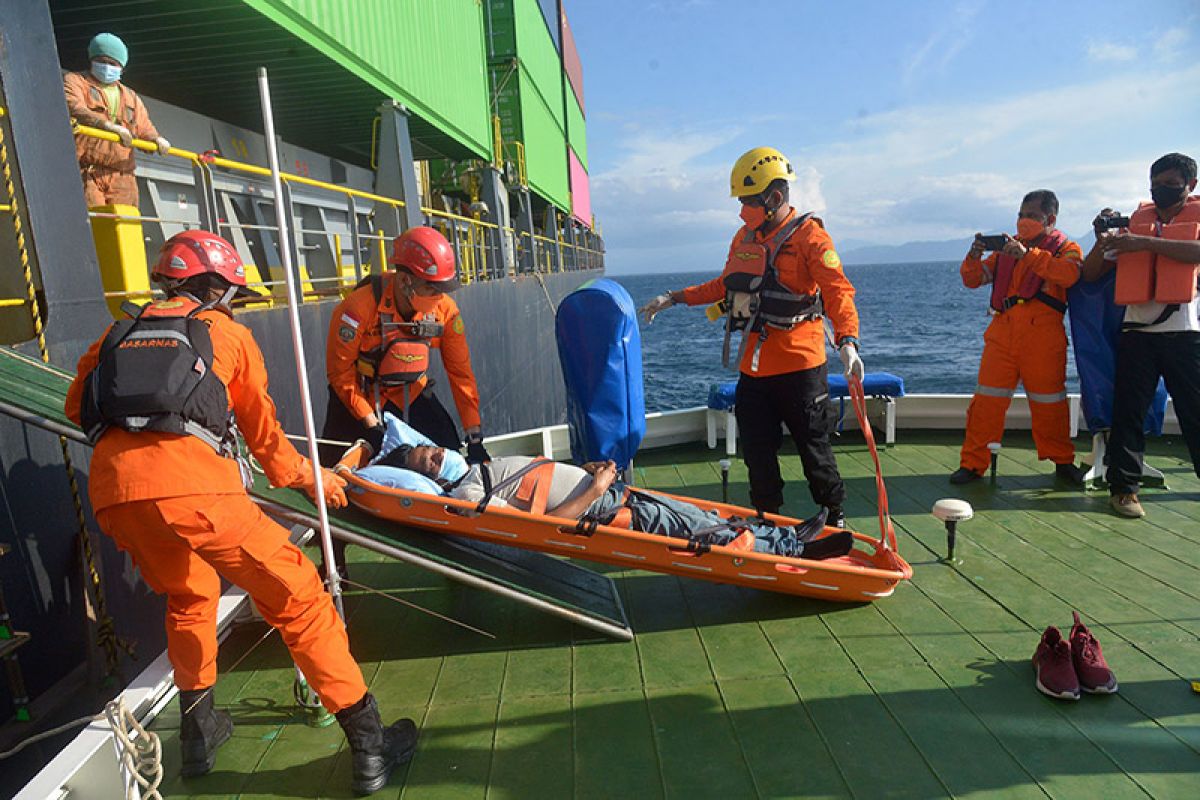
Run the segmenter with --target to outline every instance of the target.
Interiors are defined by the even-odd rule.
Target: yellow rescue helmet
[[[758,147],[748,151],[737,159],[731,173],[731,196],[740,198],[760,194],[776,179],[794,181],[796,176],[791,164],[781,152],[771,147]]]

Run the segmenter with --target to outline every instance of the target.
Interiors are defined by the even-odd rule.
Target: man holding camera
[[[1065,384],[1067,340],[1063,317],[1066,310],[1066,291],[1080,276],[1081,248],[1054,227],[1059,205],[1052,190],[1036,190],[1025,195],[1018,214],[1016,239],[1008,234],[989,238],[978,234],[959,270],[965,287],[974,289],[986,284],[992,285],[990,307],[994,318],[986,330],[977,386],[968,410],[965,437],[960,456],[960,468],[949,477],[952,484],[965,484],[981,478],[990,463],[988,444],[1002,439],[1006,412],[1019,380],[1023,384],[1030,406],[1033,434],[1039,459],[1055,462],[1055,475],[1078,486],[1083,476],[1074,463],[1074,447],[1070,437],[1069,409]],[[984,260],[984,251],[993,252]]]
[[[1150,171],[1152,203],[1144,203],[1126,220],[1107,208],[1093,222],[1098,239],[1082,265],[1083,278],[1092,281],[1117,268],[1117,302],[1126,306],[1116,357],[1112,425],[1109,438],[1107,479],[1113,511],[1121,517],[1138,518],[1146,515],[1137,495],[1145,446],[1143,422],[1161,376],[1166,382],[1194,468],[1200,476],[1200,296],[1197,292],[1197,270],[1200,265],[1200,197],[1191,196],[1197,185],[1197,162],[1184,154],[1170,153],[1153,162]],[[1182,295],[1165,297],[1164,282],[1183,276]],[[1136,285],[1139,275],[1146,280],[1140,288]]]

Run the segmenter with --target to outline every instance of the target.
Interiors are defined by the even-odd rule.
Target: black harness
[[[213,305],[201,305],[182,316],[145,316],[152,303],[139,307],[127,303],[123,308],[131,318],[115,322],[101,345],[97,365],[85,380],[81,413],[83,429],[94,444],[111,425],[133,432],[151,431],[196,436],[224,456],[234,456],[236,449],[236,430],[225,384],[212,372],[213,346],[208,326],[195,316]]]

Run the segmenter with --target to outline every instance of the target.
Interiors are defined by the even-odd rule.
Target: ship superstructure
[[[567,20],[557,0],[519,0],[332,3],[291,0],[108,2],[21,0],[0,8],[0,81],[6,186],[0,241],[0,342],[68,368],[126,301],[143,302],[151,296],[147,266],[164,240],[182,229],[211,229],[234,241],[266,299],[238,311],[262,343],[285,430],[302,431],[286,323],[282,248],[289,248],[305,295],[301,314],[312,386],[324,386],[323,341],[334,302],[367,274],[380,271],[389,240],[413,225],[435,225],[454,245],[465,287],[456,296],[468,327],[487,433],[494,435],[563,421],[563,383],[553,351],[553,315],[558,299],[603,270],[604,248],[590,205],[581,64]],[[86,453],[70,446],[75,477],[67,480],[60,444],[7,417],[0,419],[5,542],[12,550],[0,566],[9,615],[24,637],[9,661],[16,680],[0,682],[0,718],[47,718],[110,673],[126,678],[162,646],[160,603],[86,516]],[[84,207],[71,137],[113,137],[68,119],[62,97],[61,72],[86,68],[87,42],[101,30],[120,35],[132,54],[124,79],[140,93],[157,127],[174,145],[168,155],[138,152],[139,205]],[[279,241],[255,78],[259,65],[270,72],[292,237]],[[0,735],[0,750],[29,729],[27,725]],[[315,397],[319,419],[326,397]]]

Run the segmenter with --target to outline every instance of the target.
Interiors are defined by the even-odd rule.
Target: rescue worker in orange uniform
[[[964,484],[981,478],[990,463],[989,443],[1002,440],[1005,416],[1019,380],[1023,384],[1030,405],[1033,435],[1039,459],[1054,461],[1056,476],[1079,486],[1083,474],[1074,464],[1075,450],[1070,438],[1069,410],[1066,388],[1067,338],[1063,319],[1066,308],[1066,290],[1080,278],[1081,248],[1054,227],[1060,204],[1052,190],[1036,190],[1024,196],[1018,215],[1016,239],[1006,234],[1004,248],[983,259],[986,243],[979,233],[960,267],[963,284],[969,289],[991,284],[990,310],[994,316],[985,333],[977,387],[968,409],[965,437],[960,456],[960,468],[949,477],[952,484]]]
[[[113,142],[82,135],[76,135],[76,150],[84,187],[86,204],[89,208],[112,204],[138,205],[138,190],[135,175],[135,160],[131,142],[135,138],[154,142],[163,156],[169,151],[170,143],[158,133],[137,93],[119,80],[128,61],[128,50],[122,40],[110,33],[102,33],[92,38],[88,48],[90,71],[65,73],[63,80],[69,114],[81,124],[104,129],[119,136],[121,142]]]
[[[440,446],[458,451],[463,444],[457,426],[431,388],[423,371],[413,371],[401,381],[386,381],[386,357],[394,347],[406,347],[404,357],[416,359],[411,347],[423,344],[440,352],[458,414],[466,432],[469,463],[482,463],[490,459],[483,445],[479,397],[462,316],[450,293],[459,288],[453,248],[443,235],[433,227],[414,227],[394,240],[389,262],[397,267],[358,286],[332,312],[325,361],[330,394],[321,438],[348,443],[363,437],[378,451],[383,434],[383,412],[389,411]],[[340,446],[324,445],[321,452],[322,462],[332,467],[344,452]],[[338,567],[345,575],[345,543],[336,543],[335,551]]]
[[[393,766],[412,756],[417,732],[411,719],[383,728],[376,704],[349,649],[346,630],[312,563],[288,539],[288,532],[265,515],[247,494],[235,449],[238,430],[274,485],[316,491],[312,464],[286,440],[269,393],[263,357],[248,328],[233,321],[230,304],[235,295],[257,294],[246,287],[242,261],[228,241],[205,231],[188,231],[170,238],[162,248],[152,275],[167,291],[169,299],[149,304],[131,319],[115,323],[82,357],[66,398],[66,412],[95,442],[88,491],[99,526],[128,552],[152,589],[167,596],[167,649],[180,695],[183,776],[203,775],[213,767],[217,749],[232,736],[231,716],[214,708],[211,689],[217,680],[217,611],[222,577],[247,591],[268,623],[279,631],[294,660],[345,731],[353,756],[354,790],[368,792],[383,787]],[[335,508],[345,506],[344,480],[327,470],[323,474],[324,499]]]
[[[743,324],[744,329],[735,402],[735,413],[749,475],[751,504],[760,512],[777,513],[784,501],[778,453],[782,443],[781,424],[786,424],[799,452],[813,501],[829,509],[828,524],[844,528],[845,487],[838,471],[829,436],[836,427],[837,410],[830,401],[826,376],[825,315],[833,322],[838,351],[846,372],[862,377],[865,369],[858,353],[859,318],[854,303],[854,288],[844,273],[835,247],[820,218],[799,212],[790,205],[788,183],[796,178],[791,164],[778,150],[763,147],[753,149],[739,157],[731,173],[731,195],[740,201],[743,226],[734,237],[723,274],[705,283],[660,295],[641,309],[648,324],[659,311],[676,304],[708,305],[725,299],[730,317],[727,329]]]

